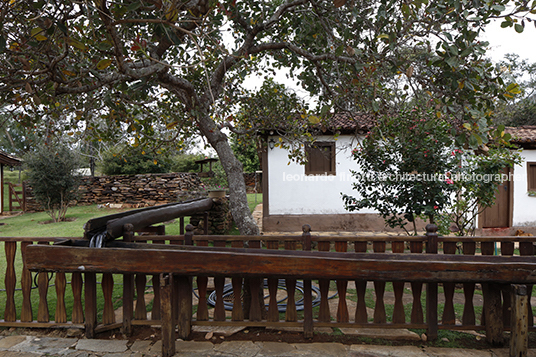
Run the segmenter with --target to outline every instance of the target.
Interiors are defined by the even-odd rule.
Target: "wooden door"
[[[496,200],[493,206],[486,208],[482,213],[481,223],[482,228],[490,228],[509,227],[511,222],[512,206],[511,198],[512,192],[512,184],[509,179],[499,184],[499,189],[496,195]],[[506,168],[501,172],[507,175],[509,174],[510,168]]]

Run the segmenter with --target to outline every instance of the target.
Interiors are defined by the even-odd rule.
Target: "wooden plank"
[[[85,278],[84,288],[85,296],[85,311],[86,315],[85,326],[85,334],[87,338],[95,338],[95,329],[97,322],[97,298],[96,277],[96,273],[92,272],[88,272],[84,274]]]
[[[192,282],[191,277],[178,275],[173,277],[178,281],[178,302],[177,306],[178,312],[178,318],[177,322],[178,332],[178,337],[182,339],[187,339],[191,331],[192,309]]]
[[[73,296],[73,304],[72,317],[71,319],[73,324],[82,324],[84,321],[84,314],[82,304],[82,287],[83,289],[82,273],[76,272],[71,274],[71,288]]]
[[[136,299],[135,310],[134,315],[136,320],[147,320],[147,311],[145,301],[145,290],[147,282],[146,274],[139,274],[139,273],[135,275],[135,281]]]
[[[393,316],[392,319],[393,323],[405,323],[405,314],[403,302],[402,300],[404,291],[404,282],[396,281],[392,283],[393,285],[393,289],[395,297]],[[404,253],[404,248],[405,242],[392,242],[392,253]]]
[[[410,316],[411,323],[423,323],[424,320],[422,303],[421,300],[422,290],[423,284],[419,282],[411,282],[411,287],[413,300],[412,304],[411,317]],[[413,254],[422,254],[423,250],[423,242],[410,242],[410,252]]]
[[[313,315],[312,292],[312,283],[311,279],[304,279],[303,282],[304,289],[303,289],[304,325],[304,338],[309,339],[313,339]],[[302,229],[303,229],[303,251],[311,251],[312,247],[311,236],[311,227],[308,225],[304,225]]]
[[[27,247],[28,264],[29,270],[79,271],[81,266],[86,271],[93,271],[117,273],[131,271],[152,274],[165,271],[188,275],[215,274],[227,276],[233,276],[298,278],[353,279],[436,282],[452,281],[457,282],[472,282],[493,281],[499,283],[535,283],[536,277],[532,272],[536,269],[536,263],[532,257],[471,256],[457,255],[414,254],[334,253],[296,251],[292,252],[250,249],[245,250],[228,248],[223,251],[216,251],[211,248],[182,246],[184,250],[176,249],[140,249],[110,248],[96,249],[79,247],[31,245]]]
[[[161,283],[161,294],[162,316],[162,357],[172,357],[175,353],[175,327],[176,323],[175,318],[175,314],[173,304],[173,281],[174,277],[171,273],[163,277]]]
[[[534,238],[532,237],[522,237],[523,240],[519,243],[520,256],[534,257],[535,252],[534,251],[534,245],[531,240],[524,238]],[[528,322],[529,326],[534,326],[534,319],[532,310],[531,301],[533,286],[532,284],[527,284],[528,307]]]
[[[437,282],[428,282],[426,288],[426,311],[427,333],[427,338],[430,340],[435,340],[438,336],[438,286]],[[432,256],[437,257],[438,251],[438,236],[437,232],[438,228],[435,224],[428,224],[426,227],[426,235],[428,239],[426,247],[426,256]],[[442,255],[444,256],[441,258],[450,257],[450,255]]]
[[[329,298],[329,291],[330,279],[319,279],[319,285],[320,295],[321,301],[320,301],[318,321],[325,322],[329,322],[331,319],[328,296]],[[331,245],[329,241],[318,241],[318,250],[322,252],[329,252]]]
[[[102,321],[104,325],[107,325],[115,323],[115,316],[113,302],[112,297],[114,284],[113,275],[109,273],[104,273],[102,276],[101,286],[103,293],[104,301],[103,314]]]
[[[61,272],[57,272],[55,279],[55,287],[57,299],[56,305],[55,316],[55,322],[60,323],[67,323],[67,316],[65,302],[66,280],[65,273]]]
[[[504,342],[503,335],[504,328],[503,325],[503,314],[501,300],[501,285],[493,282],[487,282],[482,284],[483,300],[484,298],[483,309],[483,324],[485,324],[486,330],[486,341],[495,346],[502,346]],[[481,245],[481,251],[483,255],[493,256],[495,248],[495,243],[491,242],[483,242]]]
[[[476,318],[473,300],[475,288],[475,283],[468,282],[463,284],[465,301],[464,306],[462,317],[462,325],[476,325]],[[464,255],[474,256],[476,252],[476,242],[463,242],[462,247]]]
[[[4,320],[9,322],[16,321],[16,311],[14,295],[15,291],[16,284],[16,280],[15,267],[14,267],[17,244],[16,242],[5,242],[6,270],[5,277],[6,299],[6,303],[4,315]]]
[[[278,283],[279,282],[278,278],[268,278],[267,282],[269,293],[269,301],[268,308],[267,321],[271,322],[275,322],[279,321],[279,315],[277,299]],[[267,249],[278,250],[279,245],[279,241],[275,240],[267,240],[266,243]]]
[[[511,323],[511,296],[512,298],[511,285],[509,284],[503,284],[501,287],[502,296],[503,304],[502,303],[503,309],[503,322],[505,328],[510,327]],[[501,256],[514,256],[514,242],[501,242]]]
[[[23,267],[21,277],[21,285],[23,297],[21,313],[21,322],[29,322],[33,320],[33,315],[31,301],[31,291],[32,281],[31,274],[27,267],[26,262],[26,247],[32,243],[30,242],[21,242],[21,250],[23,261]]]
[[[37,321],[43,323],[50,322],[48,303],[47,298],[49,283],[48,274],[45,272],[40,272],[37,279],[38,285],[39,301],[38,306],[38,310]],[[49,246],[49,242],[39,242],[38,245]]]
[[[208,312],[207,298],[207,294],[208,276],[197,276],[197,287],[199,299],[197,312],[196,315],[196,319],[199,321],[207,321],[209,317]],[[208,241],[204,240],[202,241],[196,241],[197,247],[208,247]]]
[[[455,283],[445,282],[443,284],[445,299],[444,308],[442,318],[442,324],[447,325],[451,325],[455,324],[455,315],[454,304],[453,300],[455,291]],[[444,242],[443,245],[444,254],[456,254],[456,242]]]
[[[348,280],[344,279],[337,279],[336,283],[337,287],[339,300],[338,299],[337,316],[337,322],[349,322],[349,315],[346,297],[347,292]],[[335,248],[336,252],[347,252],[347,248],[348,244],[347,242],[335,242]]]
[[[511,298],[512,303],[511,308],[511,319],[512,323],[511,328],[510,351],[510,356],[515,357],[526,357],[528,352],[528,302],[527,287],[524,285],[513,285],[510,290],[512,295]]]
[[[286,303],[287,303],[286,308],[285,321],[289,322],[293,322],[297,321],[297,311],[295,301],[296,279],[286,279],[285,281],[287,293],[288,297]],[[286,251],[292,250],[292,251],[296,250],[297,246],[295,241],[285,241],[284,245]]]
[[[373,323],[386,323],[386,314],[384,302],[385,281],[374,281],[375,297],[376,297],[375,304],[373,319]],[[385,253],[386,249],[386,242],[373,242],[373,251],[378,255],[382,255],[376,253]]]

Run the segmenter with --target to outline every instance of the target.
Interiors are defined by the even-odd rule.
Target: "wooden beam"
[[[129,273],[157,274],[167,272],[185,275],[207,275],[253,277],[266,277],[318,279],[361,279],[390,281],[458,282],[536,283],[536,260],[532,257],[443,255],[433,254],[403,254],[343,253],[292,251],[287,252],[271,250],[229,248],[187,247],[160,245],[160,249],[155,245],[144,245],[145,249],[111,248],[89,248],[81,247],[32,245],[27,247],[27,260],[28,268],[35,271],[51,270],[62,271]],[[140,244],[131,243],[130,245],[139,246]]]

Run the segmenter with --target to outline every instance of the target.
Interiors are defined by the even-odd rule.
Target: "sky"
[[[530,64],[536,62],[536,28],[533,23],[526,22],[526,27],[523,33],[519,34],[512,28],[500,28],[500,21],[496,21],[487,26],[484,36],[481,38],[491,43],[488,54],[495,63],[503,59],[505,54],[510,53],[514,53],[519,55],[521,59],[527,59]]]

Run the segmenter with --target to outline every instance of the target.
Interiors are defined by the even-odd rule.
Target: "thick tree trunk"
[[[233,218],[239,230],[242,235],[259,235],[259,229],[250,211],[247,200],[246,187],[243,172],[243,168],[241,163],[234,154],[229,144],[227,137],[206,114],[198,117],[199,128],[207,140],[216,151],[227,176],[230,194],[230,207]]]

